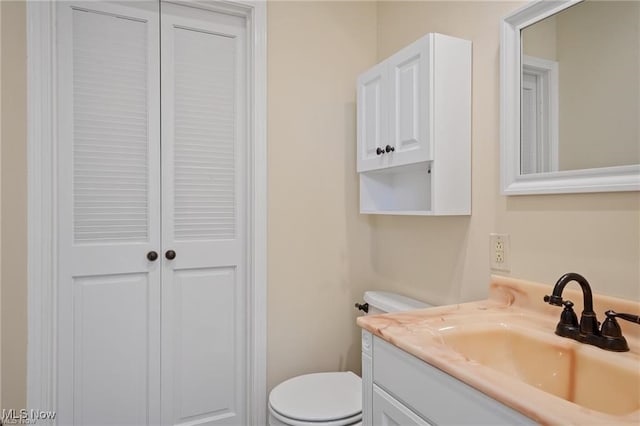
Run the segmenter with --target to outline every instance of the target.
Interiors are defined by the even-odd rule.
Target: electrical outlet
[[[504,234],[490,233],[490,266],[492,270],[506,271],[506,272],[510,271],[509,254],[509,250],[510,246],[509,241],[509,234]]]

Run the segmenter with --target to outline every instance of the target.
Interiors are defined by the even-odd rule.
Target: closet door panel
[[[246,181],[245,86],[245,21],[241,18],[198,8],[162,3],[162,86],[163,248],[177,253],[174,259],[163,258],[162,375],[163,424],[245,424],[246,353],[245,308]]]
[[[118,425],[131,424],[142,425],[150,423],[148,408],[148,341],[143,337],[148,334],[149,322],[148,295],[152,284],[148,280],[147,273],[91,277],[82,277],[74,280],[74,330],[75,335],[74,362],[74,420],[76,424],[111,424]]]
[[[236,328],[234,306],[235,293],[237,289],[236,272],[234,267],[177,270],[173,276],[174,291],[174,364],[175,368],[173,373],[176,377],[175,409],[182,419],[200,416],[204,413],[231,414],[239,409],[233,390],[236,386],[235,381],[235,354],[233,350]]]
[[[58,312],[58,423],[63,424],[155,424],[159,422],[160,400],[160,265],[146,259],[147,252],[160,249],[159,61],[158,4],[141,2],[134,7],[96,2],[58,3],[56,13],[58,147],[58,280],[57,284]]]

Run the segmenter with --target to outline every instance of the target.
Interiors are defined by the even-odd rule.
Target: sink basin
[[[555,335],[554,330],[562,310],[543,303],[544,296],[549,294],[550,286],[506,277],[492,276],[488,299],[399,313],[358,317],[358,323],[367,331],[492,398],[541,424],[608,425],[640,426],[640,326],[625,322],[619,323],[631,350],[623,353],[611,352]],[[640,314],[640,302],[593,294],[593,301],[599,312],[605,309]],[[583,300],[581,289],[567,288],[563,294],[569,300]],[[582,306],[575,306],[578,313]]]
[[[624,354],[609,352],[556,336],[551,332],[547,333],[522,327],[499,324],[481,324],[473,326],[466,326],[446,328],[440,330],[444,343],[469,360],[511,377],[568,401],[593,410],[612,415],[624,415],[640,410],[640,359]]]

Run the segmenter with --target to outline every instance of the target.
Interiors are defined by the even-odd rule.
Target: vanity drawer
[[[377,386],[373,385],[373,411],[372,416],[374,425],[390,425],[415,426],[431,426],[430,424],[397,401]]]
[[[403,351],[375,336],[373,343],[373,382],[405,405],[413,410],[433,425],[462,424],[510,424],[537,424],[533,420],[502,404],[442,371]]]

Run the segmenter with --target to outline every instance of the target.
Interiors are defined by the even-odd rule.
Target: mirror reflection
[[[521,129],[521,174],[525,174],[640,164],[640,1],[597,1],[587,0],[532,25],[522,30]]]

